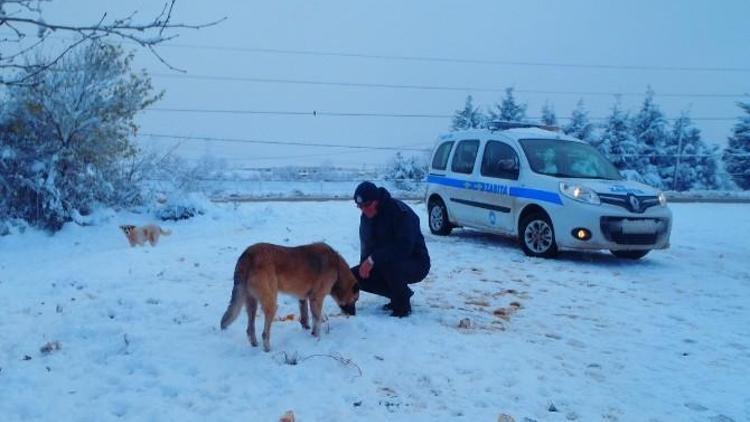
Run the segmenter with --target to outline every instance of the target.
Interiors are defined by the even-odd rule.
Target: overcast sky
[[[309,147],[251,143],[247,141],[295,142],[369,147],[404,148],[405,153],[431,148],[437,135],[450,126],[450,114],[461,107],[470,93],[478,105],[489,106],[501,99],[505,87],[514,87],[518,101],[528,104],[528,116],[539,116],[542,105],[549,100],[560,118],[566,118],[581,97],[592,118],[605,117],[619,92],[625,108],[636,112],[649,85],[656,93],[656,101],[670,118],[687,109],[708,141],[723,145],[740,111],[735,103],[750,94],[750,2],[745,0],[703,1],[698,0],[626,1],[576,0],[562,1],[354,1],[179,1],[174,20],[194,23],[227,17],[220,25],[199,31],[181,30],[180,37],[159,49],[171,65],[187,70],[185,74],[169,70],[145,53],[138,53],[138,66],[145,66],[153,75],[155,87],[166,90],[164,99],[141,117],[141,133],[206,138],[214,140],[182,139],[177,151],[194,158],[209,154],[237,166],[314,165],[328,163],[355,166],[381,163],[396,154],[394,150]],[[157,1],[99,1],[65,0],[46,6],[46,19],[94,20],[107,8],[111,15],[139,10],[139,16],[148,17],[158,12]],[[171,138],[143,138],[144,143],[164,148],[177,142]],[[326,113],[425,115],[420,117],[334,116]]]

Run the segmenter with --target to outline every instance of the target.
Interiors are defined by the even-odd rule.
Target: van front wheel
[[[554,257],[557,253],[557,248],[552,224],[548,217],[544,214],[536,212],[529,215],[524,218],[520,224],[519,241],[521,248],[527,256],[549,258]]]
[[[429,226],[432,233],[438,235],[445,236],[450,234],[453,227],[448,218],[447,210],[443,202],[438,199],[430,201],[428,209],[429,219]]]

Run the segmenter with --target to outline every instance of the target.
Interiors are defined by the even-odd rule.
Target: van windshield
[[[587,143],[553,139],[521,139],[520,143],[533,171],[537,173],[556,177],[575,178],[587,178],[613,180],[621,180],[622,178],[615,166],[593,147]]]

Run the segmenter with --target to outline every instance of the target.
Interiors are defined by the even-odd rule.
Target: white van
[[[492,122],[487,128],[451,132],[439,137],[433,152],[427,183],[426,201],[428,208],[428,221],[431,232],[438,235],[448,235],[454,227],[463,226],[517,237],[524,252],[529,256],[552,257],[560,250],[590,250],[609,249],[615,256],[637,260],[653,249],[663,249],[669,246],[672,218],[664,194],[647,185],[623,179],[612,163],[587,143],[539,125],[513,122]]]

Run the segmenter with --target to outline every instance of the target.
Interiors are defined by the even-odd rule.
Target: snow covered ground
[[[259,240],[291,245],[323,240],[331,243],[353,266],[358,255],[358,210],[349,202],[276,202],[219,205],[193,220],[164,224],[174,232],[156,247],[129,247],[117,224],[150,222],[148,216],[112,212],[100,214],[94,227],[69,225],[53,237],[33,231],[0,238],[0,420],[34,420],[203,420],[274,421],[291,409],[298,421],[495,420],[503,413],[519,421],[750,421],[750,215],[747,204],[673,204],[675,219],[671,249],[653,252],[639,262],[621,261],[605,253],[565,253],[557,260],[527,259],[511,240],[459,229],[446,238],[425,234],[434,263],[430,276],[415,287],[413,316],[394,320],[379,309],[385,300],[363,293],[356,317],[342,317],[332,300],[325,302],[329,318],[318,341],[295,321],[284,320],[273,323],[271,353],[250,346],[245,337],[245,315],[222,333],[217,326],[228,301],[235,261],[245,247]],[[278,316],[297,313],[296,300],[283,296]],[[426,233],[424,204],[414,203]]]

